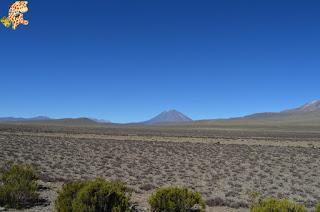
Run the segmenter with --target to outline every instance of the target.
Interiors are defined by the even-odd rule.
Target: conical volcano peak
[[[162,112],[160,114],[153,118],[143,123],[150,124],[167,123],[176,123],[189,122],[193,120],[182,113],[174,109],[170,109]]]

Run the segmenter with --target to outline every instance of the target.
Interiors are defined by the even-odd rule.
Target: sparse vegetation
[[[41,196],[50,202],[54,201],[54,188],[60,188],[62,182],[67,182],[85,179],[92,179],[99,176],[106,179],[119,179],[124,181],[134,190],[132,200],[137,209],[142,211],[147,207],[145,201],[156,187],[171,184],[181,184],[200,192],[208,207],[208,211],[213,210],[217,207],[223,207],[236,209],[250,207],[247,191],[258,191],[262,198],[269,196],[294,199],[309,209],[315,208],[315,204],[319,201],[320,192],[319,163],[320,165],[319,150],[306,145],[311,142],[318,147],[320,133],[318,130],[311,133],[304,131],[279,130],[275,132],[265,131],[255,128],[251,130],[201,130],[197,131],[169,126],[140,127],[117,126],[98,128],[74,128],[55,126],[6,125],[4,128],[0,123],[0,161],[11,160],[32,162],[40,170],[39,175],[44,182],[38,182],[52,190],[41,189]],[[51,212],[54,204],[47,206],[40,206]]]
[[[286,199],[281,200],[274,198],[268,198],[252,206],[251,207],[250,211],[253,212],[306,212],[306,210],[304,206],[290,201]]]
[[[73,182],[65,184],[62,189],[59,193],[58,197],[55,203],[55,208],[57,212],[93,212],[97,211],[102,212],[122,212],[129,211],[129,199],[128,190],[124,184],[120,182],[110,182],[103,179],[97,179],[93,181]]]
[[[160,188],[155,191],[154,192],[150,198],[148,202],[150,206],[152,212],[160,212],[164,211],[173,212],[184,212],[188,211],[195,206],[198,206],[198,211],[204,212],[205,208],[205,204],[200,194],[196,192],[194,192],[186,188],[174,187],[163,187],[165,188]]]
[[[38,186],[36,182],[37,178],[36,172],[32,166],[28,165],[20,165],[9,162],[1,166],[0,175],[0,205],[9,208],[15,208],[20,209],[26,207],[30,207],[38,201],[39,195],[37,192]]]

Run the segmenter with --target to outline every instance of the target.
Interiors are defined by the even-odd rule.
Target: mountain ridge
[[[291,109],[285,110],[278,112],[266,112],[250,114],[245,116],[226,119],[219,119],[199,120],[194,124],[213,126],[239,126],[237,127],[246,126],[271,126],[275,127],[286,126],[316,126],[320,127],[320,111],[319,100],[315,100],[307,103],[301,106]]]
[[[55,125],[75,125],[73,126],[82,125],[98,125],[107,124],[111,123],[111,122],[101,119],[97,119],[84,117],[76,118],[64,118],[56,119],[50,118],[46,116],[35,116],[37,117],[27,118],[6,117],[0,117],[0,123],[13,123],[30,124],[34,124]]]
[[[279,112],[268,112],[256,113],[244,116],[239,118],[264,118],[277,117],[281,116],[283,117],[295,115],[300,115],[308,113],[317,112],[319,112],[320,114],[320,100],[315,100],[304,104],[301,106],[291,109],[284,110]]]
[[[287,113],[304,112],[314,112],[319,111],[320,113],[320,100],[314,100],[312,101],[307,103],[299,107],[292,109],[282,111],[281,113]]]
[[[50,120],[52,119],[46,116],[37,116],[35,117],[28,118],[16,117],[0,117],[0,122],[12,122],[25,121],[29,121],[44,120]]]
[[[184,114],[174,109],[164,111],[152,118],[146,121],[135,123],[126,123],[129,124],[147,125],[166,124],[170,124],[174,123],[178,124],[185,123],[193,123],[191,122],[200,123],[208,122],[210,123],[215,122],[215,123],[219,122],[238,123],[249,123],[253,124],[258,123],[263,123],[265,122],[271,124],[283,123],[316,124],[320,124],[320,100],[316,100],[306,103],[301,106],[291,109],[284,110],[279,112],[268,112],[256,113],[240,117],[236,117],[227,119],[214,119],[200,120],[194,121],[190,118]],[[45,116],[38,116],[29,118],[13,117],[0,117],[0,123],[35,123],[40,124],[83,125],[95,125],[114,124],[112,122],[100,119],[81,117],[83,118],[71,118],[53,119],[49,117]]]

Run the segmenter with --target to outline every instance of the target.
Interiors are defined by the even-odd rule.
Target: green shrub
[[[74,182],[65,184],[60,192],[59,191],[58,197],[55,202],[56,211],[61,212],[122,212],[129,211],[129,201],[128,190],[124,184],[120,182],[111,182],[101,179],[97,179],[93,181]]]
[[[320,212],[320,203],[318,203],[315,208],[315,212]]]
[[[197,204],[200,206],[199,211],[203,212],[204,210],[205,212],[205,204],[200,194],[196,192],[190,191],[190,190],[186,188],[174,187],[168,187],[164,188],[160,188],[155,191],[151,196],[148,201],[149,204],[152,212],[158,212],[162,211],[171,212],[184,212],[188,211],[194,206]]]
[[[72,208],[72,204],[78,192],[84,187],[85,183],[86,182],[73,182],[65,184],[64,184],[61,191],[60,191],[56,200],[55,203],[56,210],[60,212],[68,212],[73,210]]]
[[[36,182],[37,178],[35,170],[31,166],[27,165],[19,165],[11,163],[6,163],[0,170],[0,205],[10,208],[16,208],[18,209],[31,206],[38,201],[39,195],[37,192],[38,186]]]
[[[260,202],[252,206],[250,211],[253,212],[306,212],[306,210],[304,206],[290,201],[286,199],[282,200],[277,199],[273,198],[267,198],[267,199]]]

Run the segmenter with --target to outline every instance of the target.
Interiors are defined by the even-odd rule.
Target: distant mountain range
[[[303,124],[320,125],[320,100],[315,100],[293,109],[290,109],[279,112],[270,112],[258,113],[241,117],[227,119],[211,120],[194,121],[190,118],[182,113],[176,110],[171,110],[165,111],[154,117],[149,120],[135,124],[153,125],[174,123],[178,124],[183,123],[191,123],[198,124],[196,123],[215,124],[234,124],[238,125],[245,124],[268,124],[272,125],[281,124],[286,124],[290,125],[292,124],[305,125]],[[0,123],[33,123],[44,124],[67,125],[96,125],[111,124],[111,122],[99,119],[87,118],[75,118],[53,119],[49,117],[43,116],[36,116],[38,117],[26,118],[6,117],[0,118]]]
[[[0,118],[0,123],[24,123],[43,124],[66,125],[92,125],[105,124],[109,124],[112,122],[106,120],[90,118],[72,118],[54,119],[44,116],[37,116],[39,117],[26,118],[6,117]],[[188,117],[180,112],[179,112],[175,110],[168,110],[170,111],[165,111],[161,113],[155,117],[147,121],[139,123],[137,124],[144,124],[149,125],[156,124],[177,123],[190,122],[193,120]]]
[[[58,119],[40,120],[34,120],[22,122],[22,123],[48,125],[53,125],[72,126],[94,126],[103,125],[108,123],[110,122],[101,122],[101,120],[99,120],[99,122],[93,119],[87,118],[65,118],[63,119]]]
[[[74,126],[81,125],[89,125],[106,124],[111,122],[104,120],[100,119],[86,118],[70,118],[54,119],[44,116],[36,116],[38,117],[26,118],[6,117],[0,117],[0,123],[24,123],[43,124],[63,125],[76,125]]]
[[[280,112],[272,112],[258,113],[250,115],[241,118],[253,119],[262,118],[283,117],[296,116],[298,115],[299,116],[316,113],[320,113],[320,100],[317,100],[310,102],[303,105],[297,108],[285,110]]]
[[[144,124],[157,124],[174,123],[179,123],[192,122],[192,119],[188,117],[180,112],[176,110],[169,110],[163,112],[151,119],[141,123]]]
[[[208,120],[198,121],[194,124],[206,124],[214,126],[214,125],[219,126],[238,126],[253,125],[251,126],[257,125],[280,126],[304,126],[309,125],[316,126],[320,126],[320,100],[316,100],[305,104],[299,107],[292,109],[285,110],[280,112],[269,112],[259,113],[248,115],[243,117],[229,118],[231,119]]]
[[[51,120],[51,118],[44,116],[39,116],[35,117],[29,118],[24,118],[8,117],[0,117],[0,122],[17,122],[32,121],[48,120]]]

